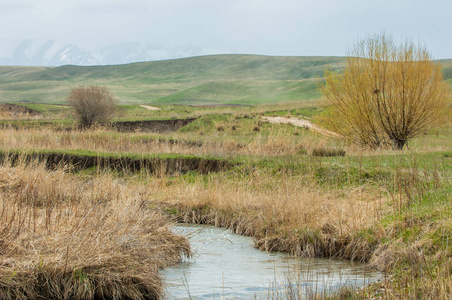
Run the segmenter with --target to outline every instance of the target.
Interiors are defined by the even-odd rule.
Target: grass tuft
[[[25,298],[30,299],[95,299],[99,298],[132,299],[159,299],[163,292],[161,279],[158,274],[158,269],[177,262],[184,255],[190,255],[189,243],[182,237],[175,236],[169,229],[171,223],[166,217],[148,207],[145,196],[135,192],[133,188],[105,175],[101,175],[87,181],[75,177],[61,170],[49,172],[41,164],[9,166],[5,164],[0,170],[0,205],[2,209],[0,219],[3,229],[0,234],[1,244],[0,272],[3,274],[0,287],[0,298],[5,299]]]
[[[341,156],[345,156],[346,152],[345,150],[341,149],[336,149],[318,148],[314,148],[312,151],[312,156],[325,157]]]

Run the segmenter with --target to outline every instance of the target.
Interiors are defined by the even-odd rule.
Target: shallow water
[[[342,260],[322,259],[301,259],[282,253],[267,253],[253,248],[251,238],[236,235],[227,230],[210,226],[187,225],[185,226],[176,226],[174,230],[179,234],[190,236],[191,246],[195,253],[194,258],[163,271],[162,274],[166,283],[166,299],[266,299],[277,294],[281,296],[291,291],[303,294],[310,293],[322,294],[326,291],[333,290],[345,284],[356,286],[361,286],[377,280],[382,277],[381,273],[368,269],[364,264]],[[293,284],[291,289],[288,282]]]

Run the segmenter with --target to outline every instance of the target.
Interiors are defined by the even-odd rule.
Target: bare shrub
[[[67,99],[67,103],[73,107],[75,111],[75,115],[79,122],[82,128],[89,128],[95,123],[109,120],[113,115],[115,111],[117,101],[106,87],[102,86],[80,86],[73,88]]]

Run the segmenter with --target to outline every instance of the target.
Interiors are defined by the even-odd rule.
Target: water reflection
[[[233,234],[230,231],[209,226],[189,225],[185,226],[176,226],[175,231],[182,235],[189,235],[192,247],[195,252],[194,258],[162,272],[166,285],[166,299],[211,299],[267,299],[271,293],[283,295],[292,291],[300,292],[300,287],[305,290],[301,293],[311,291],[322,293],[327,289],[334,289],[344,284],[361,286],[380,278],[382,274],[368,269],[365,265],[342,260],[314,259],[300,259],[281,253],[267,253],[253,248],[251,239],[246,237]]]

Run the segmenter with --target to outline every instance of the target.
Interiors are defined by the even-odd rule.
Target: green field
[[[70,65],[58,67],[0,67],[0,102],[59,103],[64,103],[70,89],[78,85],[106,85],[123,104],[178,104],[197,105],[220,104],[244,104],[251,105],[304,100],[320,97],[316,86],[322,78],[326,66],[336,70],[342,70],[346,58],[340,57],[279,57],[248,55],[215,55],[171,60],[148,62],[111,66],[74,66]],[[450,81],[452,77],[452,60],[441,60],[445,79]]]
[[[246,55],[218,55],[162,61],[148,62],[114,66],[95,66],[83,67],[70,65],[52,68],[36,67],[0,67],[0,102],[63,103],[71,88],[80,85],[106,85],[122,103],[141,104],[149,103],[202,105],[207,104],[257,104],[310,99],[320,96],[316,89],[318,80],[322,78],[324,69],[328,65],[334,69],[341,69],[345,58],[333,57],[277,57]]]

